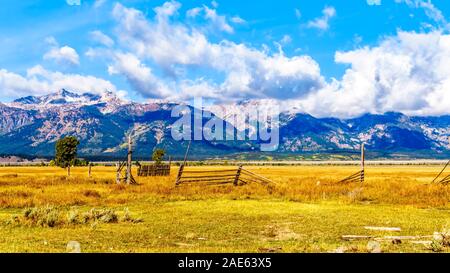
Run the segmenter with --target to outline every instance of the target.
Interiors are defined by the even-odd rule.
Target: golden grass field
[[[359,170],[357,166],[266,166],[245,168],[278,182],[277,186],[270,188],[257,184],[241,186],[173,186],[178,168],[173,166],[171,177],[136,177],[139,185],[116,185],[114,167],[92,167],[93,178],[87,178],[87,167],[72,168],[72,177],[66,178],[64,169],[53,167],[0,167],[0,252],[65,252],[68,241],[79,241],[83,252],[329,252],[342,247],[348,252],[367,252],[368,240],[346,241],[341,239],[341,235],[369,235],[379,239],[383,252],[426,252],[439,251],[450,252],[449,247],[433,248],[425,242],[433,239],[402,240],[395,244],[390,240],[380,240],[390,235],[407,236],[427,236],[450,228],[450,186],[428,184],[440,170],[440,166],[368,166],[364,186],[357,184],[342,185],[335,182]],[[94,208],[98,209],[111,208],[121,217],[128,214],[139,221],[120,221],[116,223],[63,221],[59,224],[51,227],[29,221],[21,221],[25,208],[49,208],[59,213],[58,219],[84,213]],[[365,229],[364,226],[401,227],[401,232],[372,231]],[[206,169],[229,168],[233,167],[204,166],[188,168]]]

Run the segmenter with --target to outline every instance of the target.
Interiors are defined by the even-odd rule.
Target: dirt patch
[[[291,240],[296,240],[300,239],[303,235],[298,234],[291,230],[290,225],[290,223],[282,223],[278,224],[268,225],[266,228],[262,233],[266,240],[284,241]]]

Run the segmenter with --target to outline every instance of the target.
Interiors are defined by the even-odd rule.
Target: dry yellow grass
[[[92,169],[93,178],[87,178],[87,168],[73,168],[72,177],[67,178],[63,169],[52,167],[0,167],[0,220],[4,223],[14,215],[20,214],[24,207],[56,206],[65,211],[74,209],[84,211],[99,207],[116,209],[122,211],[127,207],[134,216],[144,219],[142,223],[101,224],[94,226],[65,226],[54,228],[10,226],[0,223],[0,251],[60,252],[65,250],[65,244],[70,240],[80,240],[85,251],[152,252],[195,252],[199,251],[216,252],[256,252],[268,249],[290,252],[316,252],[329,251],[343,245],[355,252],[364,252],[366,242],[342,243],[340,236],[346,234],[366,234],[363,225],[402,226],[402,235],[429,235],[450,226],[450,187],[429,184],[439,170],[438,166],[369,166],[366,172],[366,181],[362,187],[358,184],[338,184],[339,180],[357,171],[356,166],[250,166],[246,168],[277,182],[277,186],[270,188],[256,184],[235,187],[231,185],[215,186],[190,185],[175,187],[174,183],[177,169],[173,168],[171,177],[138,177],[139,186],[115,185],[114,167],[96,167]],[[422,245],[407,244],[393,245],[388,243],[382,247],[387,252],[412,251],[429,251]],[[234,167],[203,166],[188,168],[208,170]],[[391,234],[369,232],[378,236]]]
[[[369,203],[410,205],[422,208],[430,207],[437,208],[449,207],[450,187],[431,183],[439,168],[435,166],[371,166],[366,172],[366,181],[362,186],[358,183],[346,184],[336,182],[355,171],[357,167],[347,166],[320,166],[252,167],[245,167],[278,183],[276,187],[268,188],[257,184],[235,187],[231,185],[221,186],[185,185],[175,188],[174,183],[177,170],[173,169],[170,177],[138,177],[140,185],[136,186],[115,185],[114,167],[93,167],[93,178],[87,178],[87,168],[73,168],[71,177],[66,177],[63,169],[51,167],[10,167],[0,168],[0,207],[18,208],[50,204],[55,205],[115,205],[140,200],[205,200],[217,198],[236,199],[274,199],[304,202],[331,200],[347,203],[364,202]],[[211,170],[225,168],[218,166],[188,167],[192,169]]]

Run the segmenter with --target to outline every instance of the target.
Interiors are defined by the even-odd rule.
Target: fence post
[[[88,165],[88,177],[91,178],[91,169],[92,165],[90,162]]]
[[[179,169],[179,170],[176,181],[176,186],[180,184],[181,176],[182,178],[182,173],[184,168],[184,164],[182,164]]]
[[[116,183],[119,184],[120,184],[120,163],[116,163],[117,170],[116,173]]]
[[[234,182],[234,186],[237,186],[239,181],[240,174],[242,169],[242,165],[241,164],[238,168],[235,178]]]
[[[361,173],[360,182],[362,183],[364,182],[365,170],[365,150],[364,143],[362,143],[361,146]]]
[[[129,184],[131,183],[131,179],[132,173],[131,175],[132,150],[132,144],[131,133],[128,138],[128,152],[127,161],[126,178],[126,183]]]

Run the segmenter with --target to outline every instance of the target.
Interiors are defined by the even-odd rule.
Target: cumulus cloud
[[[176,79],[176,83],[170,79],[159,79],[159,82],[166,82],[165,86],[171,88],[173,94],[183,98],[190,94],[184,90],[201,90],[205,96],[215,97],[218,92],[222,98],[262,98],[266,97],[283,98],[300,97],[321,87],[324,83],[319,66],[310,56],[302,56],[286,57],[282,51],[272,54],[265,50],[259,50],[243,44],[239,44],[225,40],[218,43],[210,42],[206,36],[201,30],[179,23],[170,22],[170,16],[161,16],[158,12],[154,20],[147,20],[140,11],[116,4],[112,13],[118,24],[118,39],[124,47],[140,60],[140,65],[135,61],[136,66],[142,66],[142,62],[148,62],[153,64],[155,68]],[[221,75],[224,80],[218,83],[210,79],[187,79],[179,72],[193,67],[199,69],[205,69]],[[151,92],[145,92],[141,87],[146,85],[137,84],[123,69],[116,69],[115,72],[123,74],[142,94],[162,97],[166,94],[157,91],[166,89],[153,88]],[[168,2],[172,8],[169,14],[174,14],[180,6],[175,2]],[[206,85],[210,89],[209,93],[205,89]],[[147,76],[153,82],[154,78]]]
[[[138,92],[147,97],[162,97],[166,98],[173,95],[170,89],[161,81],[155,76],[153,74],[152,70],[144,64],[134,55],[130,53],[125,54],[123,53],[116,53],[114,57],[114,63],[108,67],[108,72],[111,74],[120,74],[124,75],[134,88]]]
[[[411,115],[435,115],[448,114],[450,107],[450,73],[447,67],[450,60],[450,35],[445,35],[437,31],[429,33],[399,32],[396,36],[387,38],[378,46],[372,48],[366,47],[346,52],[337,52],[335,58],[336,62],[351,65],[341,80],[334,80],[319,91],[302,100],[296,102],[303,110],[318,116],[352,117],[366,113],[384,113],[388,111],[396,111]]]
[[[206,19],[211,21],[212,24],[218,29],[222,31],[224,31],[228,33],[232,33],[235,31],[234,30],[228,23],[225,16],[221,15],[218,15],[215,9],[211,9],[206,6],[204,6],[205,16]]]
[[[108,68],[109,73],[122,75],[130,84],[135,91],[147,98],[162,98],[174,100],[188,100],[196,96],[220,101],[250,99],[276,99],[283,103],[286,109],[293,107],[320,117],[353,117],[367,113],[383,113],[389,111],[396,111],[412,115],[437,115],[450,113],[450,71],[446,68],[450,60],[450,36],[438,31],[426,33],[407,32],[399,31],[395,36],[383,38],[378,45],[371,47],[360,47],[354,50],[335,52],[335,62],[349,66],[342,78],[326,81],[321,74],[319,65],[309,56],[286,56],[280,44],[278,51],[273,53],[268,48],[258,49],[245,44],[228,41],[212,42],[201,29],[170,20],[178,13],[181,5],[176,2],[168,2],[155,10],[157,15],[152,19],[148,19],[138,10],[118,4],[114,7],[113,16],[117,22],[115,48],[105,49],[111,62]],[[330,9],[323,14],[331,18],[336,14]],[[200,77],[193,76],[189,71],[200,71]],[[291,37],[285,36],[280,42],[288,43]],[[209,71],[205,75],[201,71]]]
[[[215,29],[221,31],[229,33],[233,33],[234,31],[233,27],[228,23],[227,17],[223,15],[219,15],[216,10],[205,5],[201,7],[197,7],[190,9],[185,13],[188,18],[194,18],[199,17],[203,13],[203,18],[209,21],[211,26]],[[246,21],[238,16],[235,16],[230,19],[230,21],[236,24],[242,24]],[[176,8],[180,8],[179,4]]]
[[[78,93],[91,92],[100,94],[106,91],[110,91],[123,94],[124,90],[119,90],[110,82],[106,80],[92,76],[87,76],[76,74],[66,74],[59,72],[50,71],[39,65],[37,65],[27,70],[27,72],[25,76],[8,71],[4,69],[0,69],[0,90],[2,90],[2,95],[13,98],[20,96],[31,95],[41,95],[51,93],[64,88]]]
[[[336,16],[336,11],[334,7],[330,6],[326,6],[322,11],[322,16],[308,22],[307,25],[308,28],[315,28],[323,31],[328,29],[329,27],[329,20]]]
[[[195,18],[196,17],[200,14],[203,9],[200,7],[197,7],[190,9],[186,12],[186,16],[189,17]]]
[[[171,2],[166,2],[161,6],[154,8],[154,10],[158,19],[160,20],[164,20],[164,19],[174,15],[176,14],[178,10],[181,6],[181,4],[175,1],[169,1]],[[117,8],[117,3],[116,6]]]
[[[58,64],[79,65],[79,56],[75,49],[72,48],[68,46],[65,46],[61,47],[52,47],[43,57],[44,60],[52,60],[58,63]]]

